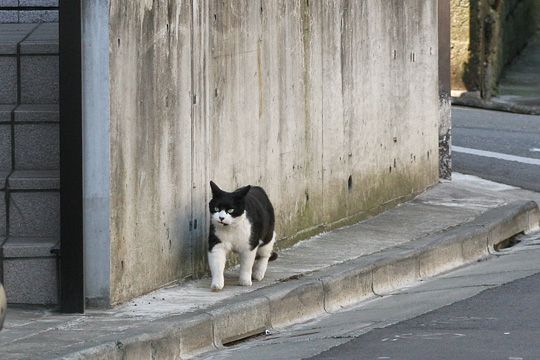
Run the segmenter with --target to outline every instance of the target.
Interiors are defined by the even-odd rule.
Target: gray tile
[[[12,121],[11,120],[12,111],[15,109],[15,105],[1,105],[0,103],[0,123],[8,122]]]
[[[58,7],[58,0],[19,0],[19,6],[22,7]]]
[[[58,56],[21,56],[21,103],[28,104],[57,104],[59,96],[59,69]]]
[[[19,190],[59,190],[60,186],[60,174],[59,170],[47,170],[43,171],[27,170],[17,170],[12,173],[8,180],[10,189]]]
[[[9,232],[8,236],[19,237],[58,237],[60,228],[59,192],[13,192],[10,194],[9,211]]]
[[[59,122],[59,104],[23,104],[18,106],[15,110],[15,122]]]
[[[7,124],[0,124],[0,171],[10,171],[12,167],[11,160],[11,126]]]
[[[38,26],[25,40],[20,43],[20,54],[58,54],[59,50],[58,23],[45,23]]]
[[[14,165],[17,170],[50,170],[59,169],[59,124],[15,124],[15,163]]]
[[[0,190],[2,190],[2,191],[6,189],[7,179],[11,172],[12,171],[6,170],[0,170]],[[5,199],[1,198],[3,199],[0,199],[0,204],[3,204],[3,202],[1,202]],[[1,206],[3,205],[0,205]]]
[[[0,87],[0,104],[15,104],[17,101],[17,61],[16,57],[12,56],[0,56],[0,84],[2,84]]]
[[[59,18],[58,17],[58,10],[25,10],[23,11],[19,11],[19,23],[31,23],[52,22],[58,22]]]
[[[17,238],[11,237],[2,245],[2,254],[4,258],[17,258],[40,257],[47,257],[56,256],[50,251],[58,244],[59,240],[58,238],[30,237],[21,237]]]
[[[5,24],[0,24],[0,54],[8,54],[17,55],[17,44],[23,40],[36,26],[36,24],[7,24],[3,23]]]
[[[6,23],[17,23],[19,19],[18,16],[18,12],[13,10],[0,10],[0,22],[5,24]]]
[[[19,0],[0,0],[0,6],[4,7],[17,7],[19,4]]]
[[[9,304],[38,304],[49,305],[56,304],[58,300],[58,286],[57,263],[56,258],[26,258],[22,259],[3,259],[4,286],[6,291],[6,296]]]

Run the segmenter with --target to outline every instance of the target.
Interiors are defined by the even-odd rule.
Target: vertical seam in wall
[[[208,60],[210,53],[210,47],[209,14],[209,4],[205,1],[200,8],[200,15],[201,43],[202,68],[203,78],[202,76],[203,89],[205,89],[204,103],[204,107],[202,111],[203,130],[202,133],[204,137],[204,144],[203,148],[205,152],[205,159],[207,159],[211,149],[210,142],[210,122],[209,118],[210,108],[210,96],[208,95],[210,78],[209,71]],[[208,193],[205,189],[202,193],[204,200],[205,207],[203,208],[205,221],[202,235],[207,234],[208,229],[207,222],[208,213],[206,209],[206,205],[209,201],[208,197]],[[205,181],[209,179],[210,169],[210,161],[205,161],[203,165],[204,177]],[[205,258],[207,242],[205,238],[203,238],[202,253]]]
[[[17,106],[22,103],[21,102],[21,92],[22,94],[21,85],[21,55],[22,57],[20,50],[21,43],[23,42],[34,33],[34,31],[42,24],[38,23],[33,27],[31,31],[27,33],[25,37],[20,40],[17,44],[16,55],[17,53],[17,101],[16,99]]]
[[[190,40],[191,54],[190,58],[191,82],[190,86],[191,88],[191,96],[190,119],[191,123],[190,130],[190,201],[190,221],[194,221],[194,206],[193,185],[195,171],[194,170],[194,129],[195,121],[194,116],[195,112],[194,109],[197,104],[196,101],[195,86],[194,57],[196,57],[194,43],[194,36],[195,8],[194,4],[196,0],[190,0],[191,14],[191,23]],[[190,269],[192,274],[195,275],[195,261],[194,257],[195,255],[194,246],[197,230],[193,228],[189,235],[190,247]]]
[[[324,58],[324,15],[323,11],[324,7],[319,4],[321,24],[320,27],[321,47],[320,51],[321,59],[321,207],[323,210],[322,226],[325,222],[325,180],[324,182],[325,176],[324,151],[324,73],[325,69]]]

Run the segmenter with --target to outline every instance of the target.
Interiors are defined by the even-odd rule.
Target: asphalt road
[[[454,171],[466,174],[476,175],[483,178],[535,191],[540,191],[540,116],[524,115],[478,109],[454,107],[452,111],[452,119],[453,123],[452,136],[453,150],[452,154]]]
[[[331,349],[310,359],[400,359],[407,360],[430,359],[452,360],[469,359],[482,360],[509,359],[513,360],[524,359],[540,359],[540,290],[540,273],[487,291],[476,296],[410,320],[402,322],[394,326],[376,330],[340,346]]]

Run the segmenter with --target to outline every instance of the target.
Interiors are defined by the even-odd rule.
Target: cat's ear
[[[252,186],[248,185],[247,186],[240,188],[236,190],[235,189],[234,196],[238,198],[242,198],[246,196],[249,191],[251,187]]]
[[[210,185],[212,193],[212,194],[214,198],[219,197],[219,196],[223,191],[212,181],[210,181]]]

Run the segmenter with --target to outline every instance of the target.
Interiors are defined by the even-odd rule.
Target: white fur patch
[[[255,280],[260,281],[264,278],[267,268],[269,259],[272,254],[276,236],[274,231],[272,239],[269,243],[264,246],[258,248],[257,255],[261,257],[257,260],[255,260],[252,271],[252,276]]]
[[[228,251],[232,251],[240,253],[246,251],[250,251],[249,239],[251,234],[251,226],[252,226],[244,212],[241,216],[234,218],[224,211],[221,211],[212,215],[212,220],[215,230],[215,234],[219,239],[223,245]]]
[[[236,222],[236,218],[234,218],[228,213],[224,210],[220,211],[212,214],[212,221],[216,226],[225,224],[230,225]]]

